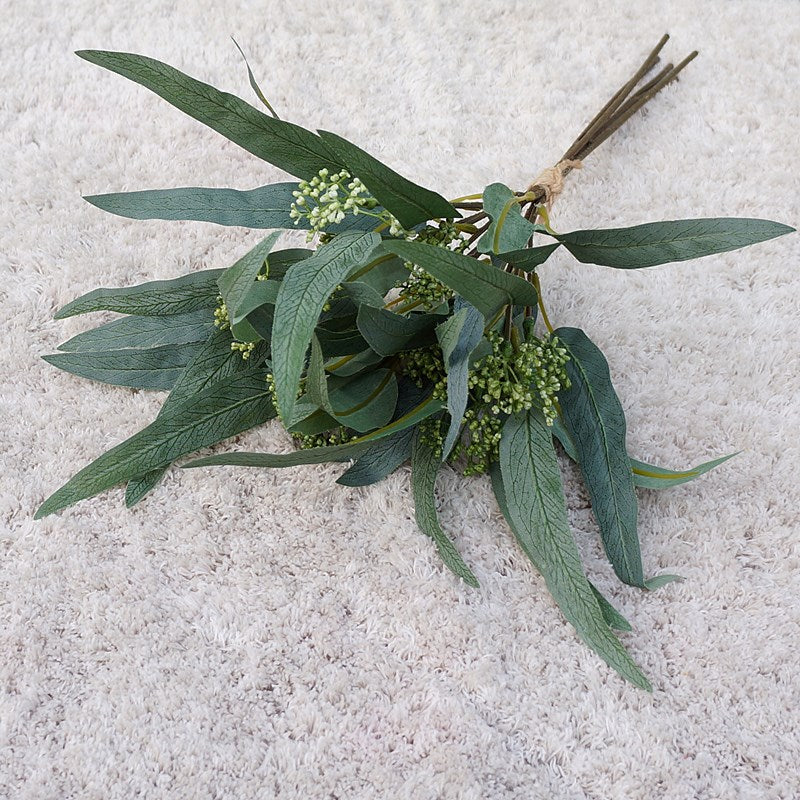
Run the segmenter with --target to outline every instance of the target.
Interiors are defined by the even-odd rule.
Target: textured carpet
[[[445,472],[440,480],[442,519],[482,584],[478,591],[458,584],[414,525],[407,469],[366,490],[333,485],[340,468],[173,471],[160,489],[129,513],[118,489],[41,522],[31,521],[36,506],[81,466],[153,419],[160,397],[80,380],[47,365],[38,357],[102,317],[52,321],[55,308],[98,285],[118,285],[226,266],[260,237],[254,232],[189,223],[133,222],[106,215],[81,201],[81,194],[186,185],[253,187],[284,177],[142,89],[71,55],[81,46],[128,50],[161,58],[208,82],[250,98],[243,65],[228,36],[236,34],[276,108],[297,123],[333,130],[365,146],[401,172],[452,197],[499,180],[520,187],[558,155],[667,29],[672,35],[667,58],[702,51],[682,79],[596,152],[569,182],[553,213],[559,230],[698,216],[763,216],[796,225],[800,219],[797,142],[800,6],[795,2],[648,2],[472,3],[295,2],[5,2],[0,25],[2,352],[0,451],[0,797],[18,800],[145,798],[342,798],[771,799],[800,797],[798,465],[800,424],[800,237],[794,235],[731,254],[633,273],[581,265],[558,253],[541,272],[556,322],[581,326],[605,349],[628,418],[631,451],[666,466],[683,467],[738,449],[740,456],[694,484],[641,496],[641,532],[647,572],[676,571],[687,579],[650,594],[618,585],[602,555],[595,526],[575,472],[565,466],[571,520],[590,575],[635,625],[623,638],[656,687],[652,696],[627,685],[576,639],[503,523],[486,481]],[[238,438],[240,448],[286,448],[288,438],[273,426]]]

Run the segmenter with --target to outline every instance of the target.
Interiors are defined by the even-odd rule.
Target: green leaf
[[[403,260],[391,254],[386,254],[380,258],[375,259],[375,265],[356,279],[361,283],[366,283],[374,289],[383,297],[388,291],[408,278],[409,272]],[[380,245],[373,255],[378,254],[381,250]]]
[[[166,466],[177,458],[247,430],[272,418],[274,414],[264,370],[259,369],[232,377],[212,386],[161,416],[144,429],[102,455],[78,473],[45,501],[36,513],[36,520],[156,468]]]
[[[268,276],[271,280],[276,279],[282,279],[290,267],[299,262],[313,255],[314,251],[306,248],[289,248],[270,252],[267,257],[268,271]]]
[[[476,309],[457,298],[454,307],[454,314],[445,322],[438,326],[436,332],[442,351],[447,377],[447,406],[450,417],[450,423],[442,451],[442,462],[448,457],[458,438],[467,404],[470,356],[483,338],[483,318]]]
[[[478,587],[478,581],[464,561],[455,546],[440,525],[435,505],[435,479],[441,463],[436,453],[421,441],[418,429],[412,443],[411,478],[417,524],[424,533],[433,539],[444,563],[456,576],[463,578],[466,583],[474,587]]]
[[[147,349],[124,349],[120,350],[67,352],[42,356],[45,361],[67,372],[108,384],[146,390],[165,391],[171,389],[182,371],[198,352],[200,343],[176,345],[168,345]]]
[[[262,345],[255,349],[246,362],[239,353],[231,350],[231,340],[229,332],[214,330],[195,357],[179,375],[170,393],[161,408],[158,415],[160,417],[199,393],[237,373],[248,372],[261,363],[266,353],[266,347]],[[131,507],[137,503],[160,482],[168,467],[159,467],[131,480],[126,489],[125,501],[127,507]]]
[[[621,615],[590,581],[589,585],[597,601],[604,619],[611,628],[627,632],[632,631],[632,627],[625,617]]]
[[[416,428],[410,427],[376,441],[338,478],[337,483],[352,487],[370,485],[381,481],[411,457],[413,435]]]
[[[357,306],[361,305],[370,306],[374,308],[382,308],[384,304],[384,297],[372,286],[367,283],[360,281],[348,281],[341,284],[341,290],[342,295],[348,297]]]
[[[329,400],[327,381],[327,377],[325,373],[323,354],[317,337],[312,334],[310,354],[306,375],[306,393],[308,400],[330,415],[332,411]]]
[[[268,236],[246,254],[238,260],[219,277],[218,284],[220,292],[226,305],[231,324],[234,325],[243,319],[240,308],[256,281],[256,278],[264,266],[268,254],[282,233],[274,232]]]
[[[216,131],[254,155],[300,178],[310,179],[322,168],[337,170],[343,165],[317,135],[299,126],[267,116],[239,98],[195,79],[157,60],[129,53],[93,50],[82,50],[75,53],[80,57],[125,77],[149,89],[180,110]]]
[[[322,140],[346,167],[349,172],[360,179],[382,206],[394,215],[407,230],[419,224],[433,219],[461,217],[459,213],[447,200],[437,193],[419,186],[403,177],[360,148],[338,135],[325,131],[319,131],[319,135]]]
[[[577,451],[578,459],[607,555],[620,579],[629,585],[644,587],[644,578],[637,528],[638,507],[626,445],[626,425],[624,412],[612,384],[607,361],[601,352],[580,329],[560,328],[554,333],[571,354],[566,368],[572,387],[559,395],[565,427]]]
[[[388,356],[406,350],[425,346],[435,341],[435,328],[440,319],[436,314],[413,314],[406,316],[397,314],[385,309],[363,305],[358,309],[357,326],[364,339],[374,351],[383,356]]]
[[[708,218],[703,219],[655,222],[626,228],[583,230],[560,235],[556,237],[579,261],[619,268],[643,268],[671,262],[677,262],[733,250],[780,236],[794,231],[792,227],[766,220],[738,218]]]
[[[510,188],[500,183],[492,183],[485,188],[483,194],[483,207],[492,221],[478,241],[477,246],[478,252],[500,254],[525,248],[532,235],[541,229],[522,215],[519,203],[511,202],[516,195]]]
[[[205,341],[214,329],[212,314],[206,309],[185,314],[157,317],[128,316],[112,321],[80,334],[61,344],[58,349],[62,351],[75,352],[115,350],[185,344]]]
[[[293,220],[288,214],[295,199],[291,193],[297,189],[297,184],[287,182],[267,185],[245,191],[223,188],[186,187],[84,196],[85,200],[97,208],[122,217],[140,220],[174,220],[206,222],[226,226],[235,226],[256,229],[288,229],[309,230],[308,219]],[[349,215],[340,223],[329,225],[326,230],[331,233],[339,233],[348,230],[371,230],[377,225],[374,217]]]
[[[512,265],[516,268],[528,272],[532,271],[546,261],[553,252],[560,246],[559,242],[552,244],[535,247],[521,249],[502,253],[502,260]]]
[[[343,425],[358,432],[365,432],[380,428],[388,423],[392,418],[397,404],[398,392],[396,376],[391,370],[379,369],[350,378],[330,391],[329,400],[332,416]]]
[[[376,233],[349,233],[338,235],[333,241],[320,247],[314,255],[290,268],[283,279],[276,303],[273,327],[281,333],[273,341],[273,366],[279,410],[283,419],[291,419],[300,378],[302,374],[307,350],[318,319],[326,300],[338,284],[360,265],[364,264],[381,239]]]
[[[660,489],[685,483],[711,470],[739,453],[732,453],[727,455],[704,463],[685,471],[674,471],[653,465],[634,459],[630,459],[633,471],[634,484],[638,487],[650,489]]]
[[[446,285],[481,312],[488,319],[504,306],[510,303],[526,306],[537,306],[537,296],[534,287],[525,280],[496,267],[489,263],[471,258],[452,251],[422,242],[388,240],[383,243],[383,248],[398,255],[405,260],[417,264]]]
[[[233,36],[231,38],[242,57],[245,63],[247,70],[249,82],[251,87],[258,98],[270,112],[273,117],[279,119],[278,115],[267,99],[260,87],[251,69],[246,55]]]
[[[594,593],[583,571],[578,550],[569,528],[560,474],[550,431],[539,411],[533,409],[524,415],[514,415],[508,418],[504,426],[500,446],[500,481],[495,468],[492,482],[504,500],[500,505],[507,508],[509,524],[523,550],[543,577],[556,603],[584,641],[621,675],[638,687],[652,691],[652,687],[608,626]]]
[[[216,306],[218,294],[217,280],[224,271],[217,269],[191,273],[171,280],[153,281],[129,287],[113,288],[98,288],[72,301],[55,313],[54,318],[59,319],[96,311],[109,311],[144,316],[164,316],[182,314],[202,309],[212,309]]]
[[[370,349],[366,349],[354,355],[333,360],[326,365],[326,369],[329,373],[338,377],[346,377],[357,374],[382,361],[383,357],[379,355]]]

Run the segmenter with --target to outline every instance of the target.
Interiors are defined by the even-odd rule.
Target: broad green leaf
[[[503,254],[509,251],[516,251],[526,247],[528,241],[539,228],[522,215],[519,203],[511,202],[515,195],[511,189],[500,183],[492,183],[485,188],[483,194],[483,207],[491,219],[491,223],[477,242],[478,252]]]
[[[164,316],[182,314],[201,309],[212,309],[216,306],[218,294],[217,280],[225,270],[214,269],[191,273],[171,280],[153,281],[129,287],[111,288],[98,288],[65,305],[54,316],[55,320],[96,311],[109,311],[144,316]]]
[[[258,157],[300,178],[310,179],[322,168],[337,170],[343,165],[317,135],[299,126],[267,116],[239,98],[195,79],[170,66],[151,58],[129,53],[94,50],[82,50],[75,53],[80,57],[125,77],[149,89],[183,112],[211,128]]]
[[[351,174],[359,178],[383,207],[393,214],[407,230],[420,223],[439,218],[453,218],[460,217],[460,213],[444,198],[437,193],[419,186],[403,177],[360,148],[336,134],[325,131],[319,131],[319,135],[324,143],[333,151]]]
[[[532,271],[546,261],[553,252],[560,246],[559,242],[553,244],[521,249],[503,253],[501,259],[519,269],[528,272]]]
[[[354,355],[350,355],[333,359],[326,364],[326,370],[333,375],[340,377],[345,377],[357,374],[381,362],[384,358],[370,349],[366,349]]]
[[[484,321],[480,313],[472,306],[463,304],[458,297],[454,309],[454,314],[438,327],[436,331],[442,351],[447,377],[447,405],[450,421],[442,452],[442,461],[448,457],[458,438],[467,404],[470,356],[483,338]]]
[[[638,507],[631,468],[626,449],[626,425],[624,412],[612,384],[607,360],[581,329],[561,328],[554,332],[571,357],[566,366],[571,388],[559,394],[564,424],[578,455],[578,462],[587,488],[606,552],[617,575],[627,584],[644,587],[644,580],[637,526]]]
[[[234,376],[208,388],[158,418],[144,429],[102,455],[78,473],[45,501],[36,513],[38,519],[58,511],[79,501],[93,496],[118,484],[160,467],[166,466],[177,458],[230,437],[262,423],[275,416],[263,368]]]
[[[413,439],[411,463],[411,477],[416,521],[421,530],[433,540],[445,565],[457,576],[462,578],[469,586],[478,587],[478,581],[464,561],[456,548],[439,523],[435,505],[435,481],[441,463],[436,453],[421,441],[418,429]]]
[[[207,308],[185,314],[157,317],[127,316],[102,325],[73,337],[59,346],[58,350],[70,352],[117,350],[129,348],[145,348],[167,345],[187,344],[205,341],[214,329],[213,316]]]
[[[291,419],[300,378],[302,374],[307,350],[318,319],[325,302],[337,285],[368,260],[369,255],[381,239],[376,233],[348,233],[336,236],[333,241],[318,248],[315,254],[290,268],[283,279],[276,303],[273,327],[281,333],[272,341],[272,359],[279,410],[283,419]]]
[[[239,259],[220,276],[218,282],[219,289],[227,308],[228,314],[232,325],[243,319],[240,308],[264,266],[268,254],[282,233],[274,232],[268,236],[246,254]]]
[[[489,263],[477,260],[452,251],[422,242],[390,240],[383,242],[383,248],[395,253],[404,259],[418,265],[442,282],[481,312],[488,319],[504,306],[510,303],[526,306],[536,306],[537,295],[533,286],[525,280],[496,267]]]
[[[504,426],[500,446],[500,481],[495,478],[495,487],[500,482],[510,526],[523,550],[543,577],[554,599],[581,638],[611,666],[636,686],[652,691],[651,685],[610,629],[582,567],[578,550],[569,527],[561,479],[550,431],[539,411],[533,409],[524,415],[514,415],[508,418]]]
[[[408,278],[409,272],[403,260],[391,254],[386,254],[382,257],[375,260],[375,265],[356,279],[361,283],[365,283],[377,291],[381,296],[385,296],[388,291]],[[373,255],[378,254],[381,250],[380,245]]]
[[[707,472],[731,458],[738,453],[731,454],[709,461],[684,471],[675,471],[649,464],[635,459],[631,459],[634,484],[638,487],[650,489],[660,489],[688,482]]]
[[[195,357],[180,374],[159,412],[159,418],[193,396],[236,373],[252,371],[254,367],[262,363],[267,350],[264,345],[257,347],[245,362],[240,353],[231,350],[231,340],[229,332],[214,330]],[[160,467],[130,480],[126,489],[125,502],[127,507],[131,507],[137,503],[160,482],[168,467]]]
[[[273,117],[278,120],[279,116],[267,99],[260,87],[254,75],[247,58],[243,50],[233,36],[231,38],[245,63],[247,70],[249,83],[255,94],[262,103],[270,112]]]
[[[380,428],[388,423],[392,418],[397,404],[398,392],[396,375],[391,370],[379,369],[350,378],[330,391],[329,402],[332,415],[343,425],[356,431],[362,433]]]
[[[412,443],[415,428],[410,427],[376,441],[362,454],[355,461],[338,479],[337,483],[348,486],[365,486],[379,482],[392,473],[402,464],[411,457]]]
[[[767,220],[738,218],[707,218],[703,219],[655,222],[624,228],[577,231],[558,235],[558,239],[579,261],[619,268],[640,268],[681,261],[733,250],[780,236],[794,231],[792,227]]]
[[[267,257],[268,274],[269,279],[282,279],[290,267],[299,262],[311,256],[315,251],[305,248],[289,248],[270,252]]]
[[[321,345],[325,358],[344,357],[361,351],[367,348],[367,343],[354,325],[353,327],[342,330],[331,330],[324,326],[319,326],[315,329]]]
[[[65,352],[42,356],[45,361],[67,372],[104,383],[146,390],[165,391],[171,389],[181,373],[196,355],[200,347],[200,342],[191,344],[169,345],[146,349],[125,349],[121,350]]]
[[[244,191],[224,188],[187,187],[85,196],[84,200],[104,211],[126,218],[141,220],[174,220],[206,222],[226,226],[235,226],[256,229],[289,229],[308,230],[308,219],[293,220],[288,214],[295,199],[291,193],[297,189],[297,183],[287,182],[267,185]],[[376,219],[363,215],[349,215],[340,223],[329,225],[326,230],[331,233],[339,233],[348,230],[370,230],[376,228]]]
[[[435,328],[440,319],[436,314],[412,314],[404,316],[385,309],[362,305],[359,309],[357,319],[358,329],[369,346],[380,355],[387,356],[406,350],[422,347],[435,342]]]
[[[382,308],[384,304],[384,297],[375,288],[367,283],[360,281],[348,281],[342,283],[340,290],[343,296],[348,297],[357,306],[363,305],[375,308]]]

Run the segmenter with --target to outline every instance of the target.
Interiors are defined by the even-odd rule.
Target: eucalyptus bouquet
[[[327,130],[315,133],[278,118],[247,66],[250,82],[268,113],[147,57],[119,52],[80,51],[80,57],[136,81],[245,149],[299,179],[248,190],[185,188],[86,197],[98,208],[134,219],[192,220],[261,229],[277,229],[228,268],[194,272],[171,280],[90,292],[60,309],[57,319],[101,310],[125,315],[74,337],[45,359],[61,369],[110,384],[170,392],[152,424],[93,461],[44,502],[36,517],[42,517],[124,482],[129,507],[157,485],[172,462],[277,417],[296,442],[296,450],[282,454],[239,452],[211,455],[180,466],[284,467],[323,462],[350,462],[337,481],[350,487],[376,483],[410,459],[416,518],[450,570],[473,587],[479,582],[437,520],[434,491],[437,473],[445,461],[469,475],[487,473],[509,527],[581,638],[624,677],[643,689],[651,686],[612,630],[631,627],[587,579],[568,523],[555,442],[580,466],[608,558],[622,582],[651,590],[675,576],[645,577],[638,540],[636,487],[661,488],[688,481],[724,461],[724,457],[680,473],[640,462],[627,452],[625,418],[603,354],[582,329],[552,328],[536,269],[558,248],[566,248],[578,261],[622,269],[642,268],[727,251],[788,233],[790,227],[764,220],[719,218],[649,223],[628,228],[555,232],[547,212],[568,173],[678,74],[695,54],[643,81],[659,59],[666,36],[558,161],[521,192],[495,182],[476,195],[449,200],[404,178],[356,145]],[[283,229],[307,231],[308,248],[276,248]]]

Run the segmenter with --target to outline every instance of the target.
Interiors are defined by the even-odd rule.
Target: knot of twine
[[[564,184],[564,178],[571,170],[582,168],[582,162],[579,160],[566,159],[561,161],[553,167],[545,169],[528,187],[529,192],[537,188],[541,189],[544,193],[544,204],[549,209],[557,196],[562,192]]]

